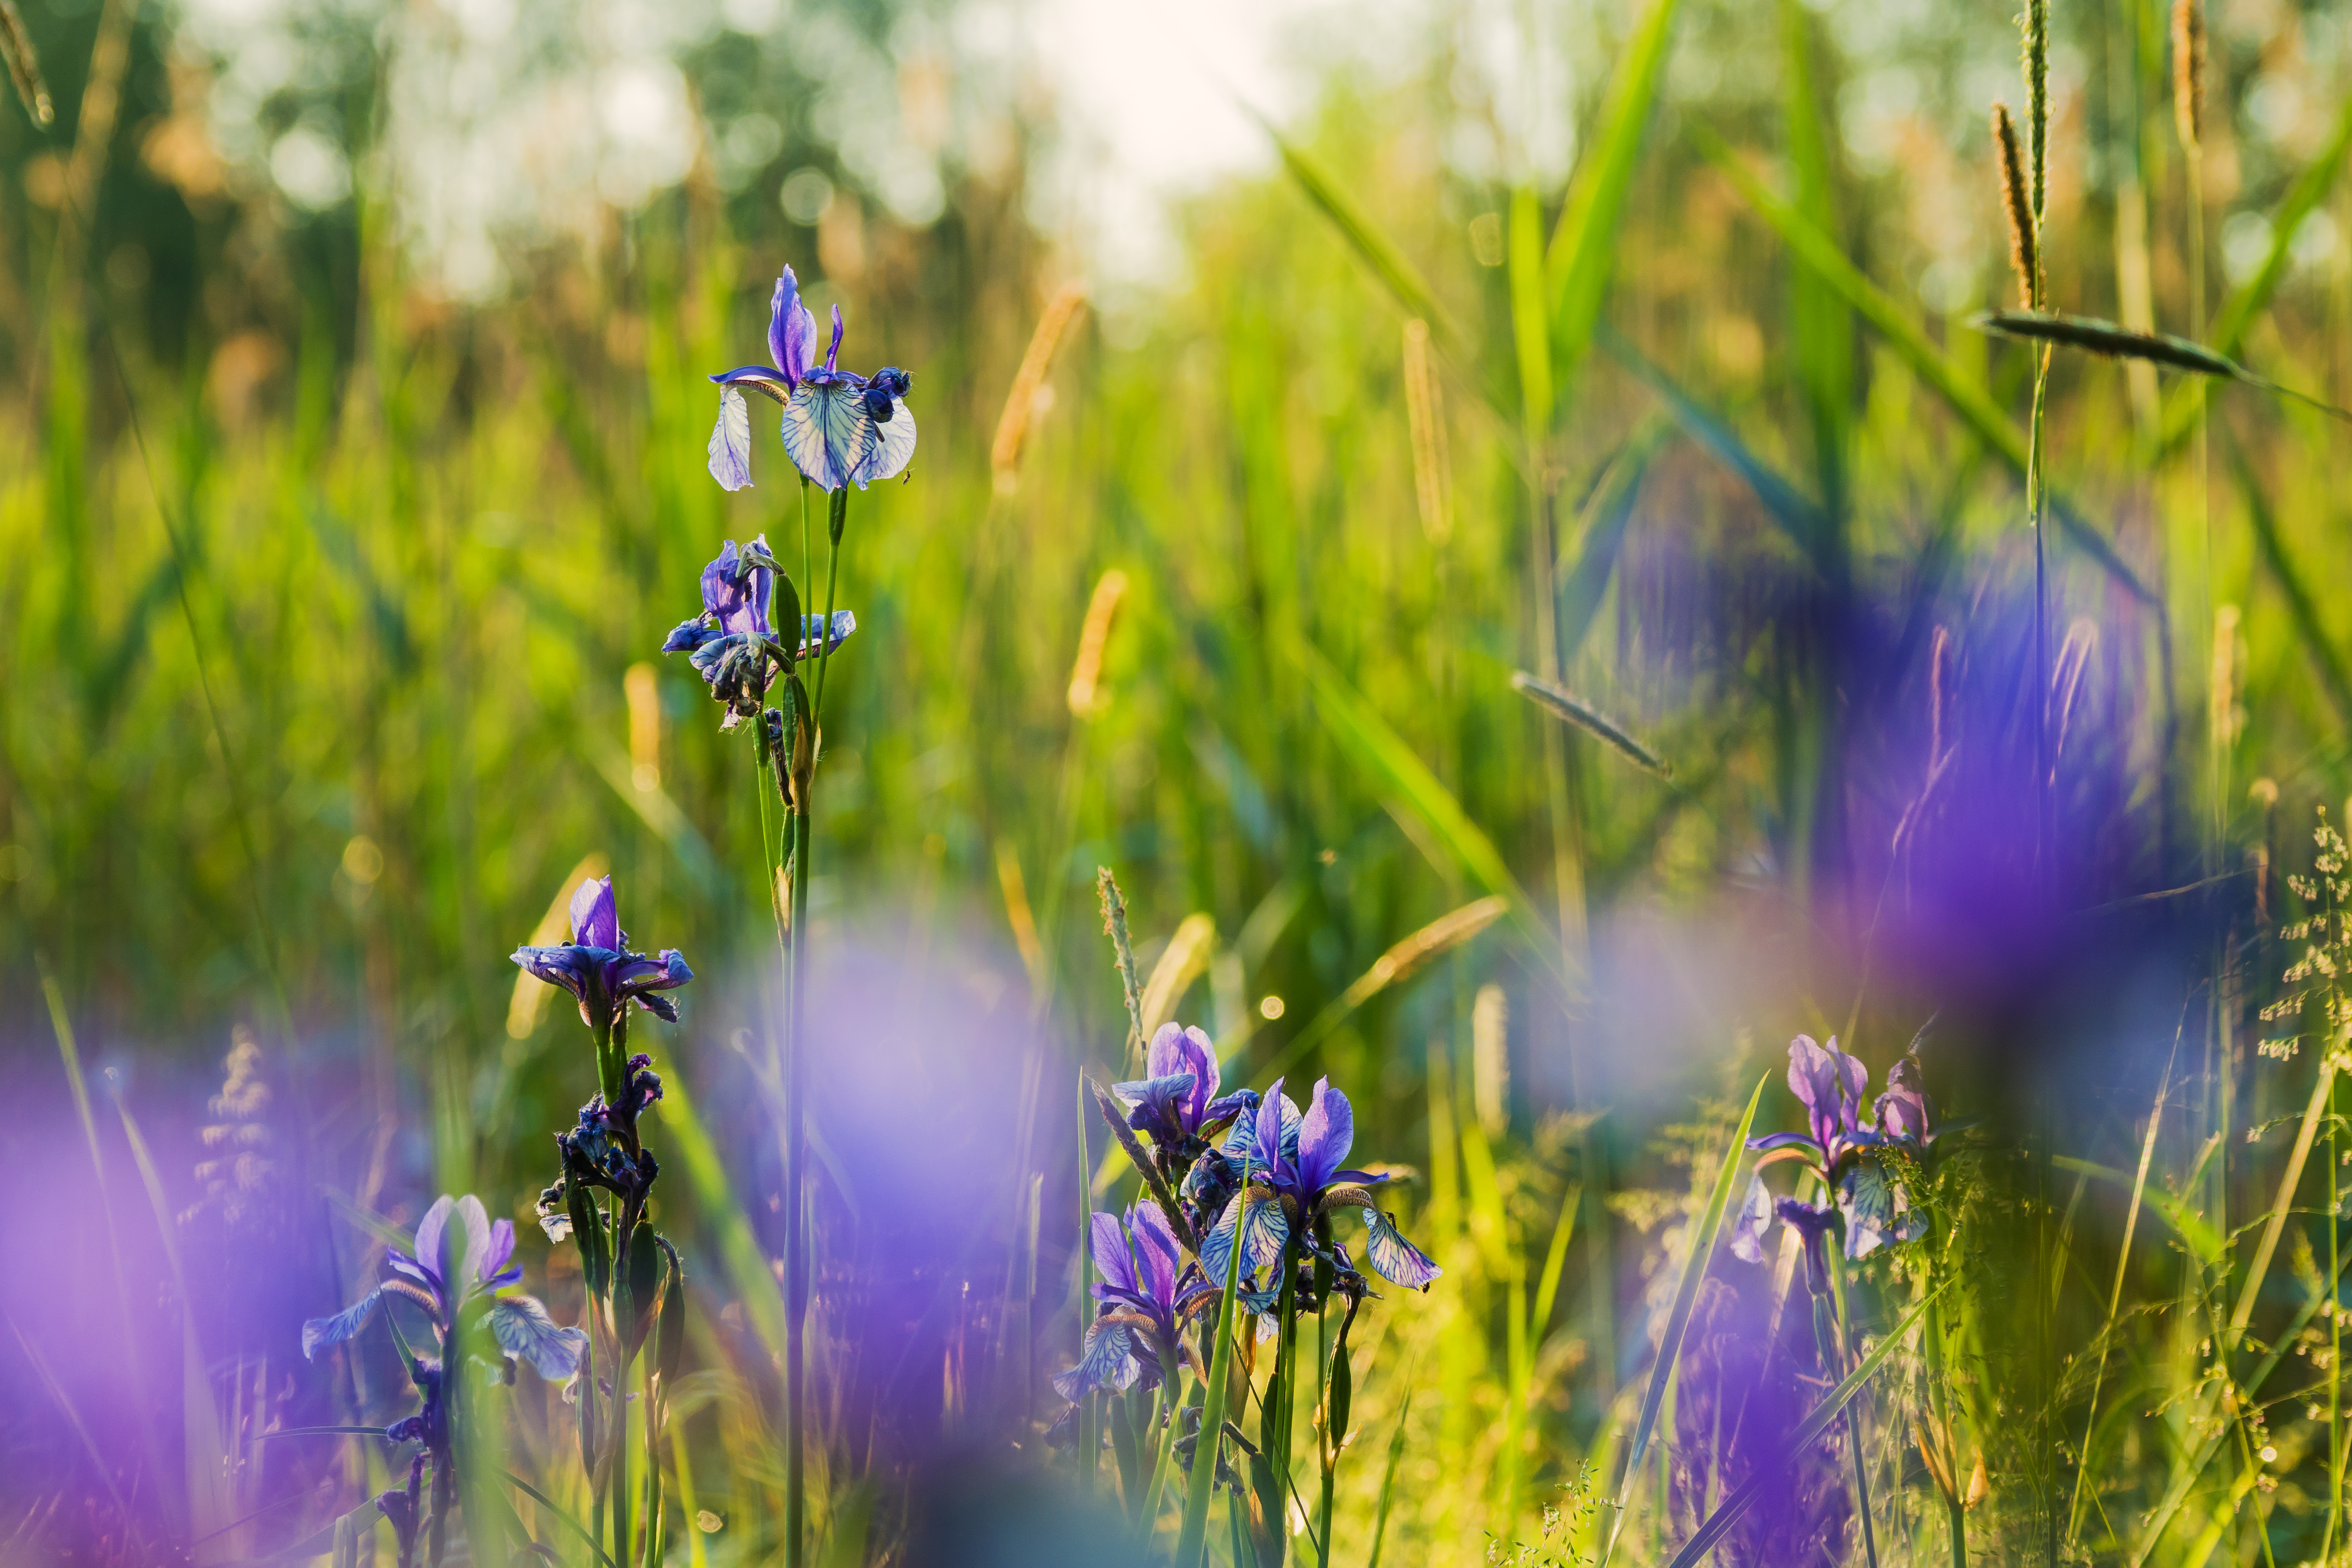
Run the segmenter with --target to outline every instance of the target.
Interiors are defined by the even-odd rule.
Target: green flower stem
[[[1173,1568],[1197,1568],[1204,1552],[1208,1510],[1213,1489],[1217,1455],[1221,1447],[1233,1359],[1235,1299],[1246,1232],[1248,1158],[1244,1156],[1241,1187],[1244,1198],[1223,1287],[1207,1381],[1203,1390],[1202,1410]]]
[[[1828,1246],[1829,1271],[1832,1291],[1832,1297],[1814,1296],[1814,1316],[1817,1342],[1824,1364],[1834,1368],[1841,1380],[1854,1364],[1845,1329],[1848,1321],[1841,1249]],[[1878,1568],[1869,1489],[1860,1432],[1860,1411],[1858,1407],[1844,1413],[1849,1451],[1868,1568]]]

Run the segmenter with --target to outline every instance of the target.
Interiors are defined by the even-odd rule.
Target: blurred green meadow
[[[1643,3],[1417,8],[1396,54],[1349,37],[1345,8],[1302,24],[1306,109],[1265,126],[1254,171],[1220,174],[1171,208],[1167,256],[1140,281],[1107,273],[1068,213],[1054,150],[1085,135],[1034,72],[961,44],[950,3],[697,11],[667,35],[684,151],[521,233],[433,228],[449,190],[425,174],[446,50],[462,73],[472,12],[382,7],[239,15],[22,0],[51,125],[0,111],[0,942],[20,1005],[0,1021],[12,1078],[37,1110],[0,1132],[22,1212],[80,1187],[96,1157],[107,1223],[74,1252],[89,1300],[112,1304],[105,1261],[187,1237],[131,1394],[41,1335],[53,1289],[0,1289],[0,1555],[11,1562],[272,1560],[386,1483],[380,1458],[291,1456],[277,1424],[383,1423],[398,1405],[392,1362],[352,1378],[289,1349],[441,1191],[475,1193],[523,1227],[530,1279],[562,1320],[580,1282],[542,1268],[530,1204],[583,1080],[567,1003],[505,956],[563,936],[562,900],[610,870],[626,925],[692,959],[684,1025],[646,1026],[672,1092],[654,1117],[698,1287],[667,1485],[684,1496],[662,1561],[780,1559],[774,1106],[759,1085],[760,1032],[777,1004],[761,826],[746,751],[658,648],[720,541],[764,534],[807,596],[803,490],[755,406],[754,489],[730,496],[706,468],[715,371],[761,359],[770,287],[785,262],[847,318],[851,358],[912,372],[922,441],[906,481],[853,495],[840,574],[859,628],[835,659],[810,903],[822,1060],[894,1064],[897,1121],[839,1089],[818,1210],[816,1511],[824,1563],[957,1561],[933,1441],[1035,1484],[1003,1541],[1055,1542],[1067,1492],[1128,1499],[1111,1450],[1076,1459],[1045,1440],[1078,1344],[1077,1172],[1106,1207],[1138,1185],[1076,1092],[1076,1072],[1132,1079],[1097,869],[1115,872],[1154,1022],[1198,1023],[1219,1043],[1228,1085],[1343,1083],[1362,1151],[1394,1163],[1404,1228],[1444,1268],[1426,1295],[1389,1289],[1356,1329],[1352,1431],[1327,1514],[1301,1455],[1296,1511],[1265,1527],[1319,1562],[1673,1561],[1838,1379],[1804,1329],[1788,1250],[1687,1268],[1734,1129],[1760,1076],[1757,1131],[1803,1125],[1780,1083],[1787,1040],[1836,1036],[1871,1067],[1873,1092],[1923,1029],[1922,1063],[1940,1115],[1981,1121],[1911,1196],[1927,1237],[1841,1277],[1860,1354],[1893,1345],[1843,1424],[1790,1451],[1787,1516],[1733,1533],[1718,1562],[2336,1563],[2347,1547],[2338,1349],[2343,1001],[2315,826],[2352,811],[2351,429],[2263,390],[2061,350],[2051,363],[2044,460],[2046,610],[2023,487],[2035,355],[1970,323],[2018,302],[1986,113],[2023,109],[2017,30],[2000,6]],[[2352,7],[2230,0],[2211,6],[2201,145],[2177,132],[2169,17],[2153,0],[2057,5],[2043,232],[2053,308],[2194,339],[2323,404],[2352,405]],[[985,1163],[887,1202],[969,1209],[953,1258],[895,1255],[850,1173],[970,1115]],[[198,1277],[235,1258],[240,1205],[323,1260],[275,1321]],[[515,1394],[509,1453],[564,1478],[556,1396],[527,1380]],[[859,1335],[902,1290],[918,1378]],[[588,9],[509,24],[538,47],[596,31]],[[858,151],[863,115],[893,128],[887,158]]]

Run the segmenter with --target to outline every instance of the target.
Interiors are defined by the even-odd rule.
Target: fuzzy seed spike
[[[2171,16],[2174,80],[2174,108],[2177,130],[2184,147],[2194,153],[2201,148],[2203,83],[2206,63],[2206,31],[2200,0],[2176,0]]]
[[[12,0],[0,0],[0,55],[5,55],[7,67],[17,93],[36,128],[47,129],[55,121],[53,104],[39,68],[37,55],[21,16]]]
[[[2038,258],[2033,220],[2028,196],[2025,171],[2015,124],[2005,104],[1995,103],[1990,118],[1999,169],[2002,204],[2010,233],[2011,262],[2020,282],[2021,300],[2030,309],[2038,302],[2036,284]]]

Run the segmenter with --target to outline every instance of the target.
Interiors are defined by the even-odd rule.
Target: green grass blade
[[[2158,1185],[2147,1185],[2144,1191],[2144,1199],[2206,1267],[2219,1263],[2224,1244],[2219,1232],[2173,1194]],[[2070,1156],[2054,1156],[2052,1163],[2056,1169],[2089,1177],[2129,1191],[2137,1184],[2131,1173]]]
[[[1774,228],[1800,261],[1818,273],[1885,342],[1906,366],[1944,401],[1963,424],[2018,476],[2027,471],[2026,438],[1983,389],[1964,376],[1902,307],[1858,269],[1833,241],[1782,198],[1769,191],[1732,150],[1705,127],[1694,124],[1686,128],[1702,153],[1714,163],[1747,203]],[[2141,603],[2156,606],[2161,602],[2106,541],[2068,505],[2052,496],[2061,526],[2076,544]]]
[[[2298,643],[2314,663],[2323,688],[2342,722],[2352,727],[2352,680],[2333,637],[2319,613],[2317,602],[2298,565],[2287,552],[2277,519],[2242,448],[2232,439],[2226,442],[2234,473],[2247,504],[2249,520],[2262,558],[2282,592],[2298,633]]]
[[[1860,1391],[1942,1292],[1942,1285],[1925,1294],[1893,1331],[1882,1337],[1870,1352],[1789,1436],[1777,1458],[1758,1470],[1709,1515],[1672,1559],[1667,1568],[1695,1568],[1768,1486],[1780,1479],[1786,1464],[1809,1447]]]
[[[1209,1509],[1226,1413],[1227,1387],[1231,1378],[1237,1287],[1247,1226],[1246,1206],[1238,1223],[1221,1296],[1213,1351],[1177,1549],[1173,1561],[1176,1568],[1194,1568],[1202,1562]]]
[[[1826,542],[1831,525],[1826,511],[1751,452],[1736,435],[1621,334],[1603,325],[1600,335],[1603,348],[1665,404],[1670,415],[1687,435],[1746,483],[1772,518],[1817,569],[1827,574],[1832,564]]]
[[[614,1561],[584,1526],[571,1514],[530,1483],[509,1471],[502,1471],[504,1479],[530,1497],[585,1542],[599,1561],[613,1568]]]
[[[716,903],[728,894],[727,879],[706,839],[680,807],[657,784],[647,789],[636,784],[629,761],[616,745],[593,747],[592,759],[614,792],[667,844],[702,897]]]
[[[2325,1119],[2336,1069],[2334,1052],[2322,1052],[2320,1069],[2285,1167],[2281,1174],[2273,1208],[2248,1269],[2228,1326],[2227,1344],[2233,1348],[2243,1336],[2268,1271],[2320,1126]]]
[[[1244,105],[1276,146],[1287,172],[1409,315],[1420,317],[1450,346],[1460,346],[1462,332],[1416,268],[1313,154],[1284,135],[1265,116]]]
[[[1411,1414],[1413,1391],[1411,1371],[1406,1375],[1406,1392],[1386,1453],[1381,1486],[1376,1501],[1373,1539],[1365,1568],[1378,1568],[1383,1550],[1387,1525],[1394,1493],[1396,1479]]]
[[[1539,201],[1532,188],[1522,185],[1514,190],[1510,203],[1507,239],[1507,260],[1512,323],[1520,381],[1522,426],[1531,472],[1539,466],[1538,453],[1550,426],[1554,405],[1554,384],[1544,278],[1542,223]]]
[[[1601,1562],[1603,1568],[1613,1554],[1629,1507],[1632,1489],[1643,1460],[1678,1358],[1680,1348],[1726,1214],[1762,1093],[1772,1074],[1760,1076],[1720,1163],[1706,1208],[1701,1213],[1643,1400],[1614,1501],[1614,1516]]]
[[[1558,944],[1490,838],[1470,820],[1455,798],[1402,739],[1315,649],[1301,644],[1297,655],[1311,685],[1317,708],[1328,731],[1379,790],[1419,819],[1454,859],[1455,865],[1439,868],[1456,871],[1508,903],[1512,921],[1531,953],[1570,991],[1580,990],[1581,977],[1567,974]]]
[[[1615,266],[1619,232],[1629,200],[1643,135],[1656,102],[1671,44],[1679,0],[1652,0],[1619,58],[1591,155],[1580,162],[1547,254],[1546,269],[1551,291],[1552,385],[1564,390],[1589,351]]]
[[[1821,277],[1801,268],[1790,279],[1790,315],[1796,380],[1814,436],[1817,482],[1826,515],[1821,544],[1826,551],[1838,549],[1831,532],[1846,511],[1846,452],[1855,397],[1855,338],[1853,312]],[[1780,0],[1785,117],[1790,161],[1795,178],[1795,207],[1824,234],[1838,233],[1827,117],[1821,100],[1808,7],[1797,0]],[[1842,572],[1842,566],[1824,563],[1824,572]]]
[[[2303,222],[2323,202],[2340,176],[2352,147],[2352,100],[2347,100],[2327,143],[2294,183],[2272,218],[2270,245],[2255,274],[2226,299],[2209,332],[2212,347],[2224,356],[2239,354],[2253,319],[2268,305],[2290,264],[2292,245]],[[2193,388],[2181,388],[2166,403],[2158,454],[2169,454],[2184,443],[2195,426],[2200,404]]]
[[[1573,563],[1565,550],[1559,559],[1558,664],[1563,671],[1570,667],[1601,609],[1649,464],[1674,427],[1671,419],[1654,412],[1644,418],[1609,461],[1580,510],[1577,517]]]
[[[1531,1346],[1539,1350],[1544,1331],[1549,1326],[1583,1194],[1581,1183],[1570,1183],[1565,1191],[1530,1312],[1528,1339]]]

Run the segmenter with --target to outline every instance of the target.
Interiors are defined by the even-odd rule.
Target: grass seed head
[[[2021,285],[2021,301],[2030,308],[2038,302],[2037,286],[2038,263],[2034,226],[2029,202],[2025,170],[2015,124],[2005,104],[1995,103],[1990,120],[1999,165],[2001,198],[2010,233],[2011,262]]]
[[[2197,0],[2176,0],[2171,17],[2174,77],[2174,107],[2177,128],[2183,145],[2193,153],[2201,148],[2203,83],[2205,69],[2206,37],[2202,11]]]

